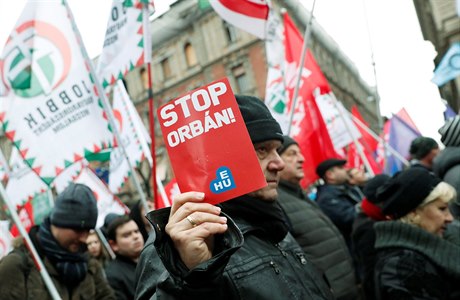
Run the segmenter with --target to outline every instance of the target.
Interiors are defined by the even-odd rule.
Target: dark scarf
[[[71,253],[61,247],[53,236],[50,229],[50,223],[49,218],[46,218],[40,226],[39,230],[38,239],[45,255],[52,263],[56,268],[60,276],[60,281],[71,287],[78,285],[85,277],[87,272],[87,257],[81,253]]]
[[[273,243],[277,243],[284,239],[284,238],[288,232],[288,226],[285,219],[285,215],[282,210],[277,201],[266,201],[248,196],[245,195],[225,202],[220,204],[219,205],[226,214],[235,219],[241,219],[250,224],[259,230],[254,233],[254,235],[267,239]]]

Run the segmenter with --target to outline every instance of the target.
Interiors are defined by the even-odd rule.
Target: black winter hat
[[[422,159],[429,154],[431,150],[439,148],[438,144],[437,143],[434,139],[427,137],[425,137],[421,136],[414,139],[411,143],[409,151],[412,157],[413,158],[418,159]]]
[[[336,166],[341,166],[345,165],[347,161],[346,160],[333,158],[334,159],[327,159],[323,161],[317,166],[316,170],[316,174],[321,178],[323,178],[326,172],[330,169]]]
[[[460,147],[460,117],[458,114],[457,116],[447,121],[438,131],[441,135],[441,142],[447,147]]]
[[[292,138],[286,135],[284,135],[283,138],[284,140],[282,145],[278,150],[279,155],[280,155],[285,152],[287,148],[292,145],[298,145],[298,143]]]
[[[263,101],[255,97],[243,95],[235,95],[241,113],[253,144],[269,140],[275,139],[283,142],[283,134],[280,126],[276,120],[273,117]]]
[[[427,170],[422,168],[410,168],[396,174],[385,184],[377,190],[377,202],[384,202],[382,211],[385,215],[389,215],[396,219],[400,218],[406,215],[410,212],[418,207],[431,192],[442,180],[435,176]]]
[[[98,213],[96,200],[92,191],[88,186],[81,184],[77,184],[71,183],[62,193],[58,195],[53,209],[50,215],[50,223],[58,227],[82,230],[86,230],[93,229],[96,225]]]
[[[379,174],[368,180],[365,184],[363,190],[364,195],[366,196],[367,200],[374,204],[378,203],[376,195],[378,189],[391,179],[391,177],[385,174]]]

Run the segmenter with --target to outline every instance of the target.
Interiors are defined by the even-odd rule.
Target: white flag
[[[46,192],[48,188],[46,184],[41,180],[39,176],[30,169],[30,167],[25,164],[17,149],[13,148],[10,160],[11,171],[9,180],[6,186],[6,192],[12,204],[21,206],[26,202],[32,200],[37,195]]]
[[[97,72],[104,88],[115,83],[116,79],[121,79],[130,71],[136,67],[140,66],[149,59],[150,52],[143,49],[145,48],[149,49],[149,43],[148,28],[145,28],[143,20],[149,17],[144,11],[148,8],[143,9],[144,5],[140,0],[126,1],[114,0],[111,9],[107,26],[103,49],[102,53],[98,60]]]
[[[325,94],[320,94],[318,87],[314,92],[316,102],[320,110],[322,116],[325,122],[331,139],[336,151],[354,142],[352,140],[361,138],[361,134],[354,124],[345,108],[343,107],[342,103],[336,100],[332,92]],[[337,106],[333,105],[336,101]]]
[[[5,90],[0,118],[5,134],[19,150],[26,163],[49,185],[66,168],[86,155],[110,147],[113,139],[94,84],[95,74],[90,74],[89,67],[90,62],[84,55],[84,45],[78,37],[77,30],[65,1],[56,0],[52,1],[28,1],[0,57],[0,72]]]
[[[3,181],[9,177],[10,169],[5,157],[3,153],[0,148],[0,181]]]
[[[267,22],[267,31],[265,47],[266,51],[268,68],[267,82],[266,83],[265,102],[274,117],[280,125],[284,134],[288,133],[290,113],[290,109],[288,106],[288,96],[286,91],[285,82],[286,73],[285,66],[284,31],[284,25],[281,19],[275,10],[270,10]]]
[[[107,214],[112,213],[123,215],[129,213],[129,209],[116,197],[111,193],[103,182],[92,171],[85,167],[79,175],[75,182],[87,185],[93,192],[97,201],[98,214],[98,218],[97,222],[96,227],[100,227],[104,224],[104,220]]]
[[[63,171],[60,175],[56,177],[53,183],[57,193],[59,194],[64,191],[67,186],[71,183],[74,182],[82,170],[89,165],[86,159],[82,159],[81,161],[74,164]]]
[[[8,254],[12,249],[11,243],[12,241],[12,236],[9,230],[10,221],[6,220],[0,220],[0,259]]]
[[[122,142],[130,160],[131,165],[138,167],[142,159],[147,158],[152,165],[152,159],[149,148],[144,136],[142,128],[144,126],[127,93],[122,82],[119,80],[114,88],[113,111],[116,119]],[[111,153],[109,179],[109,189],[114,193],[118,193],[131,174],[131,170],[121,148],[116,146]]]

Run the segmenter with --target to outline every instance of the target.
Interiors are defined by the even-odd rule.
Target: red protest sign
[[[233,93],[226,78],[200,88],[169,102],[158,109],[157,112],[163,136],[177,182],[181,192],[198,191],[205,193],[205,201],[212,204],[216,204],[261,188],[267,184]]]

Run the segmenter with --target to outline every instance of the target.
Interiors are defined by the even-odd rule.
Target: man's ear
[[[108,240],[109,244],[114,252],[116,252],[120,249],[119,248],[117,244],[116,241],[112,240]]]

